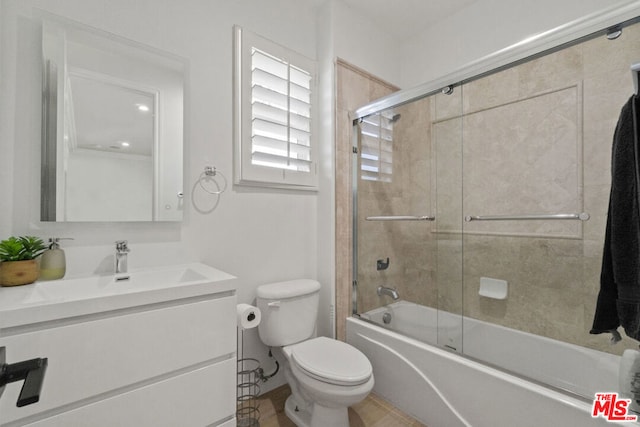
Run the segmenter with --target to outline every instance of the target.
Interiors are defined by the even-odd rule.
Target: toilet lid
[[[328,383],[340,385],[357,385],[365,383],[371,376],[372,370],[371,364],[364,354],[357,349],[346,343],[324,337],[319,337],[290,346],[291,357],[295,364],[313,378]]]

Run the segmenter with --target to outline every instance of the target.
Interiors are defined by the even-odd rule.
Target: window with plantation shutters
[[[312,60],[245,30],[235,27],[236,54],[235,63],[235,112],[236,128],[234,181],[238,184],[244,184],[315,190],[317,183],[313,125],[315,72],[315,64]]]
[[[360,151],[360,161],[361,179],[370,181],[391,182],[393,170],[393,126],[399,115],[393,115],[393,111],[386,111],[381,113],[368,116],[363,118],[360,123],[361,132]]]

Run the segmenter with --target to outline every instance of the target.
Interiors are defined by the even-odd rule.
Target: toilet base
[[[290,420],[294,422],[297,427],[310,427],[311,419],[311,414],[307,411],[301,410],[297,410],[297,404],[293,395],[290,395],[287,399],[285,403],[285,413]]]
[[[328,426],[335,427],[349,427],[348,414],[348,408],[329,408],[316,404],[313,405],[314,416],[312,417],[310,413],[304,410],[296,410],[297,405],[294,396],[292,395],[285,401],[285,413],[289,419],[295,423],[297,427],[324,427]]]

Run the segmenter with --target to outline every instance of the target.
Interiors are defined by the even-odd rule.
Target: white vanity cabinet
[[[64,298],[56,318],[43,321],[36,315],[27,316],[37,322],[16,322],[17,317],[0,302],[0,314],[10,314],[6,318],[18,324],[4,324],[0,331],[0,347],[4,348],[6,364],[36,358],[47,358],[48,363],[39,402],[23,407],[16,406],[23,382],[8,383],[0,397],[0,426],[66,427],[161,426],[174,427],[235,425],[236,339],[236,299],[232,276],[221,274],[216,281],[203,274],[203,278],[182,282],[178,285],[136,291],[129,288],[114,295],[103,295],[102,298],[112,298],[110,307],[101,300],[84,299],[83,304]],[[45,298],[55,293],[54,282],[43,282],[47,286]],[[199,272],[212,273],[209,268],[198,264]],[[10,289],[1,289],[0,296],[9,296]],[[88,306],[101,307],[92,313]],[[77,310],[67,307],[67,303],[75,304]],[[148,293],[146,302],[141,294]],[[132,272],[132,287],[136,278]]]

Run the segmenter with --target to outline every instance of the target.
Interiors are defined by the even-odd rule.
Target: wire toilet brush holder
[[[237,408],[236,415],[238,427],[252,427],[260,425],[259,421],[260,415],[258,400],[257,399],[260,392],[261,370],[258,359],[248,358],[238,359],[238,369],[237,374],[238,378],[237,403]]]
[[[239,427],[260,427],[260,411],[258,398],[261,392],[260,383],[266,382],[273,377],[279,372],[280,365],[273,355],[270,347],[268,355],[273,362],[275,368],[273,372],[267,375],[261,367],[258,359],[254,358],[244,357],[244,340],[245,326],[251,329],[255,327],[260,321],[260,312],[257,308],[244,304],[244,307],[238,306],[238,310],[239,318],[238,322],[237,351],[238,358],[237,365],[237,376],[236,425]],[[245,315],[248,323],[245,323]]]
[[[259,427],[260,412],[259,409],[258,397],[260,393],[260,382],[264,380],[263,371],[260,366],[260,362],[254,358],[243,358],[243,346],[244,330],[240,329],[239,352],[238,350],[239,358],[237,364],[237,390],[236,425],[239,427]]]

